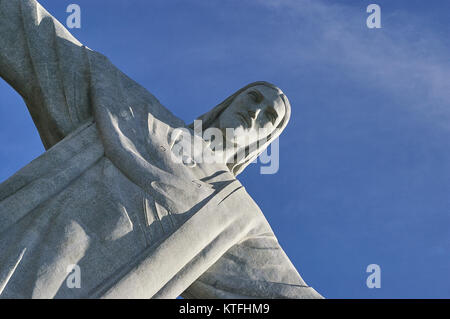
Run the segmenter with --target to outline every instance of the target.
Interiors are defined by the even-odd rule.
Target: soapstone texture
[[[313,288],[307,286],[280,246],[270,226],[259,208],[236,177],[257,155],[261,150],[232,167],[221,163],[188,165],[174,162],[170,155],[173,144],[170,133],[176,128],[188,126],[158,102],[155,97],[120,71],[104,56],[82,45],[35,0],[0,0],[0,75],[23,97],[47,151],[0,185],[0,298],[175,298],[181,295],[185,298],[322,298]],[[66,282],[70,265],[79,265],[81,272],[81,288],[69,288]],[[290,106],[286,105],[283,117],[273,134],[275,138],[284,128],[290,115]],[[229,98],[231,102],[252,87],[272,87],[264,81],[246,87]],[[223,105],[206,114],[203,119],[213,121],[224,112]],[[207,152],[211,151],[205,141],[197,136]]]

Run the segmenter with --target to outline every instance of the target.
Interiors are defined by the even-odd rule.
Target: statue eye
[[[257,92],[259,91],[253,90],[251,91],[248,92],[248,93],[254,102],[258,103],[262,101],[262,97],[261,93]]]

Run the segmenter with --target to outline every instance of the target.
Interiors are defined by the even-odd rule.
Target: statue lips
[[[247,128],[250,128],[251,126],[251,120],[242,113],[240,112],[235,113],[240,117],[242,122],[244,123]]]

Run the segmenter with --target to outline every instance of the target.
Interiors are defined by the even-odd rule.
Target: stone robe
[[[102,55],[82,45],[57,21],[34,0],[0,0],[0,74],[24,99],[47,151],[0,185],[0,298],[175,298],[181,294],[186,298],[321,298],[316,291],[306,285],[280,246],[263,214],[238,180],[221,164],[186,165],[172,161],[173,130],[186,125],[159,103],[153,95],[122,73]],[[72,265],[80,267],[81,288],[69,288],[67,283]]]

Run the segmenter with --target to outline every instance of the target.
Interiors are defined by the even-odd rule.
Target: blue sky
[[[83,44],[108,56],[121,70],[148,89],[167,107],[186,122],[205,112],[244,85],[257,80],[269,81],[283,89],[293,105],[291,121],[280,139],[280,171],[273,175],[260,175],[258,166],[252,164],[239,178],[265,214],[283,247],[308,284],[328,298],[450,298],[450,80],[450,44],[448,15],[450,2],[444,0],[426,1],[412,0],[376,1],[382,8],[382,29],[368,29],[366,8],[370,1],[290,0],[69,0],[40,0],[41,4],[64,24],[67,4],[78,3],[82,10],[82,29],[70,30]],[[45,151],[22,99],[4,82],[0,80],[0,180],[4,180]],[[366,285],[366,266],[377,263],[381,268],[381,289],[369,289]]]

